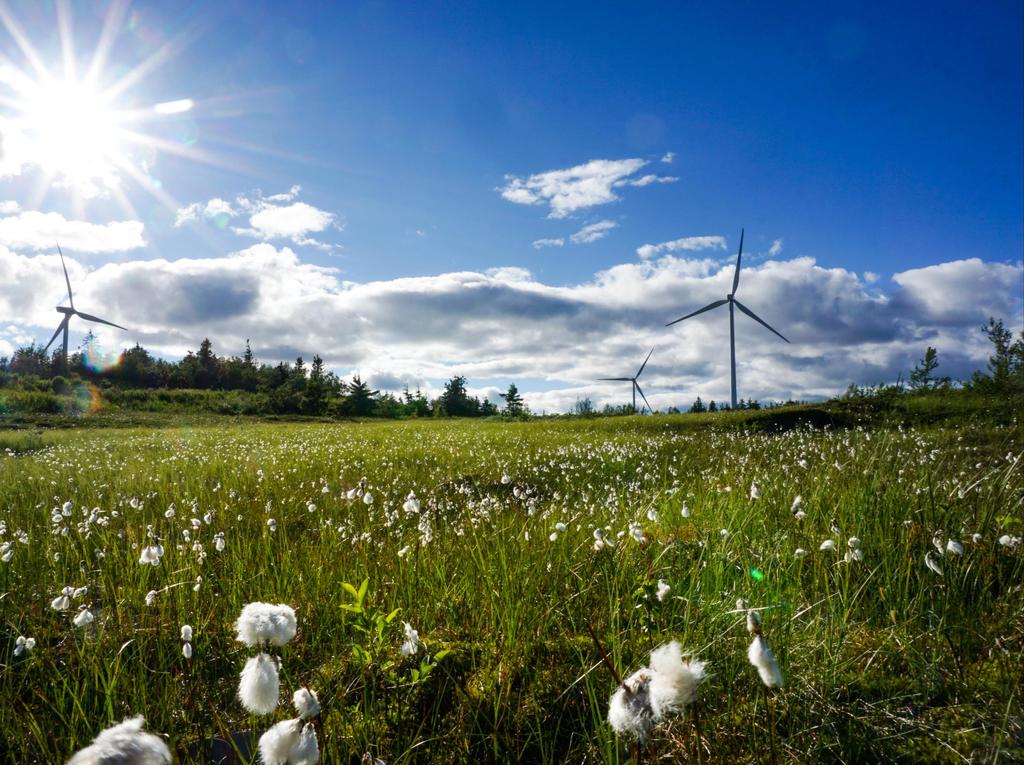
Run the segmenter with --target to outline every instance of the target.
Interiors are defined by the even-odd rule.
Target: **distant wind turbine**
[[[645,396],[637,381],[639,377],[642,373],[653,352],[654,348],[652,348],[647,357],[639,369],[635,376],[631,377],[609,378],[597,378],[601,381],[626,381],[631,382],[632,388],[632,409],[636,413],[636,394],[639,392],[648,409],[653,413],[653,409],[650,405]]]
[[[68,348],[68,335],[69,323],[72,316],[78,316],[84,320],[109,325],[127,331],[124,327],[98,317],[78,311],[74,306],[71,285],[61,249],[58,242],[57,247],[61,260],[68,292],[70,307],[57,306],[56,310],[64,316],[52,337],[43,350],[47,351],[61,333],[63,332],[62,354],[63,368],[67,370]]]
[[[731,388],[731,401],[733,410],[737,407],[736,366],[735,343],[734,314],[734,306],[788,343],[790,341],[737,300],[735,296],[739,282],[744,233],[741,229],[741,237],[734,274],[732,290],[724,299],[716,301],[700,309],[667,324],[669,326],[711,310],[725,304],[729,304],[730,332]]]

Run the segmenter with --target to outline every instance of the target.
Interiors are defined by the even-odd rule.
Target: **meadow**
[[[427,421],[327,423],[199,422],[193,426],[63,430],[0,434],[0,756],[5,763],[61,763],[105,727],[130,715],[145,714],[148,729],[165,736],[179,763],[194,761],[197,743],[247,730],[257,735],[291,714],[284,700],[274,715],[250,716],[236,698],[240,669],[253,652],[235,640],[234,621],[248,602],[286,603],[295,609],[299,633],[280,650],[282,697],[303,685],[317,690],[323,710],[317,725],[324,762],[360,762],[366,752],[389,763],[444,762],[618,763],[623,762],[1019,762],[1024,760],[1024,582],[1022,436],[1020,422],[1004,410],[1002,418],[974,416],[913,425],[887,421],[812,430],[761,412],[514,422]],[[642,749],[616,737],[605,719],[616,683],[601,654],[624,676],[645,663],[651,650],[672,639],[706,663],[709,675],[688,711],[657,727]],[[769,694],[747,659],[748,635],[740,598],[757,610],[786,682]],[[193,628],[186,659],[180,631],[185,624]]]

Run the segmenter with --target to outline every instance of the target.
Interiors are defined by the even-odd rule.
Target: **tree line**
[[[415,417],[434,416],[480,417],[501,415],[519,417],[529,413],[514,383],[502,395],[502,408],[487,399],[468,395],[465,376],[452,376],[439,396],[429,399],[419,390],[405,389],[400,395],[379,392],[357,374],[345,381],[324,367],[323,359],[316,353],[308,364],[300,355],[293,363],[266,364],[257,362],[248,339],[242,356],[217,356],[209,339],[204,339],[196,352],[188,351],[180,361],[169,361],[155,357],[139,343],[105,363],[91,332],[76,351],[68,357],[66,367],[59,351],[48,355],[45,349],[33,344],[16,349],[11,357],[0,357],[0,387],[60,395],[69,392],[78,382],[85,381],[107,390],[221,391],[238,393],[234,400],[243,402],[244,413],[349,416]],[[166,400],[186,400],[170,396]]]

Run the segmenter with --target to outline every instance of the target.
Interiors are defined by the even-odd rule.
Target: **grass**
[[[736,598],[762,609],[765,633],[788,680],[772,701],[780,762],[1013,762],[1024,758],[1020,665],[1024,665],[1024,548],[1000,545],[1000,535],[1024,533],[1020,423],[980,406],[950,422],[930,404],[913,413],[915,427],[865,422],[863,409],[829,410],[841,429],[807,430],[773,412],[529,422],[261,423],[202,419],[186,427],[26,431],[0,439],[0,518],[14,554],[0,566],[0,756],[17,763],[61,762],[109,723],[141,712],[186,763],[189,743],[250,728],[258,734],[290,712],[252,720],[235,699],[238,673],[250,651],[234,641],[232,623],[245,602],[287,602],[298,611],[299,635],[281,650],[283,691],[307,684],[320,692],[325,761],[356,762],[367,750],[389,762],[626,762],[632,752],[603,722],[614,683],[588,633],[591,626],[623,675],[644,664],[651,649],[672,638],[711,664],[698,709],[702,762],[769,762],[770,721],[757,672],[745,661],[748,638]],[[697,761],[695,728],[689,716],[658,729],[642,759]],[[923,563],[938,531],[964,543],[964,556],[941,555],[942,577]],[[596,524],[613,536],[639,521],[647,543],[622,536],[613,549],[593,550]],[[137,562],[150,524],[166,549],[159,566]],[[400,655],[403,620],[417,628],[424,645],[413,658]],[[48,607],[63,586],[89,588],[66,613]],[[178,629],[187,622],[195,629],[193,660],[182,658]],[[863,561],[842,562],[849,536],[862,539]],[[97,617],[89,628],[75,628],[70,619],[85,604]],[[372,504],[345,495],[365,476]],[[13,656],[18,635],[36,637],[36,649]],[[420,515],[401,509],[410,490],[422,501]],[[797,522],[789,509],[799,494],[807,517]],[[659,579],[672,587],[663,603],[652,595]],[[346,587],[368,581],[361,605]],[[830,537],[838,551],[817,550]]]

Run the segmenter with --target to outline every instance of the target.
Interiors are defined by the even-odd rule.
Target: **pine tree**
[[[498,395],[505,400],[505,407],[502,413],[508,416],[515,417],[523,415],[523,400],[519,393],[516,384],[511,384],[506,392]]]

